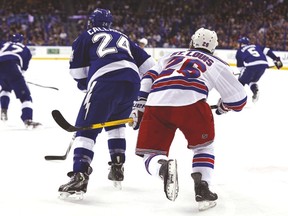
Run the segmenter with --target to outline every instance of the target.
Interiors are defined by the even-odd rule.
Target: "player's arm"
[[[238,112],[241,111],[246,104],[247,102],[247,95],[245,90],[243,86],[232,74],[229,70],[223,70],[218,77],[216,82],[215,83],[215,88],[219,93],[221,97],[221,98],[218,103],[218,109],[216,110],[216,114],[222,114],[227,112],[231,110]]]
[[[87,89],[87,80],[89,68],[90,63],[86,53],[86,46],[84,42],[83,37],[79,37],[73,42],[72,47],[72,51],[70,59],[70,74],[77,83],[77,86],[79,90],[86,91]]]
[[[138,94],[138,98],[136,102],[135,100],[134,103],[130,117],[134,119],[133,123],[128,124],[135,130],[139,128],[145,108],[145,105],[153,84],[153,83],[157,78],[162,68],[161,67],[158,62],[158,64],[153,67],[148,71],[146,72],[141,80],[141,85],[140,90]]]
[[[31,51],[30,51],[28,47],[24,47],[22,55],[23,57],[23,65],[21,69],[22,69],[22,73],[23,73],[28,69],[30,61],[32,57]]]
[[[152,58],[151,56],[147,58],[139,67],[139,71],[141,78],[145,73],[145,72],[152,68],[156,63],[156,62],[153,57]]]
[[[283,67],[283,64],[280,58],[281,57],[276,56],[272,50],[272,49],[265,47],[263,49],[263,53],[268,56],[273,60],[274,64],[277,68],[277,69],[281,69],[279,68]]]
[[[244,60],[243,62],[242,57],[243,53],[241,51],[237,51],[236,54],[235,59],[236,57],[236,67],[240,70],[238,71],[242,70],[242,69],[244,66]]]
[[[131,52],[134,59],[138,68],[139,68],[139,73],[141,78],[142,78],[144,74],[156,64],[156,62],[152,56],[148,54],[145,50],[141,48],[133,42],[132,43],[129,39],[130,42]]]

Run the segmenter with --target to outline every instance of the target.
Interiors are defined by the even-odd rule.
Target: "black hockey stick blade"
[[[77,128],[68,123],[63,116],[59,110],[53,110],[52,113],[52,115],[55,121],[60,127],[69,132],[73,132],[77,131]]]
[[[54,155],[48,155],[44,157],[46,161],[47,160],[65,160],[67,157],[67,155],[60,156]]]
[[[218,107],[218,105],[210,105],[210,108],[213,109],[217,109]]]
[[[76,133],[74,133],[72,139],[69,144],[69,146],[68,146],[66,151],[64,155],[48,155],[44,157],[46,161],[47,160],[65,160],[67,157],[70,151],[76,137]]]

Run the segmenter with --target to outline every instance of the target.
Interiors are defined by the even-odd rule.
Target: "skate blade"
[[[252,97],[252,102],[255,103],[259,100],[259,93],[255,96],[257,97]]]
[[[1,121],[3,122],[7,122],[8,120],[7,116],[2,114],[1,117]]]
[[[113,181],[113,185],[115,189],[116,188],[118,190],[122,190],[122,186],[121,181]]]
[[[24,127],[28,130],[39,130],[44,128],[42,125],[34,126],[29,125],[31,126],[26,126]]]
[[[83,200],[84,196],[84,192],[82,191],[80,191],[78,192],[71,193],[67,192],[61,192],[59,195],[59,199],[63,200],[67,200],[74,201]]]
[[[204,211],[208,209],[212,208],[216,206],[216,202],[214,201],[200,201],[202,202],[198,202],[198,207],[199,211]]]
[[[178,196],[179,189],[178,180],[177,163],[177,161],[175,160],[170,160],[168,163],[168,178],[166,188],[166,194],[168,199],[172,201],[175,201]]]
[[[255,98],[255,100],[253,97],[252,102],[255,103],[257,102],[259,98]]]

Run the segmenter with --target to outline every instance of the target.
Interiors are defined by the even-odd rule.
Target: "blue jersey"
[[[96,80],[115,81],[126,81],[136,83],[140,83],[140,79],[146,71],[148,71],[155,63],[154,59],[141,48],[133,42],[124,34],[116,30],[100,27],[94,27],[82,33],[72,44],[72,55],[70,61],[70,73],[75,80],[78,81],[78,88],[82,89],[82,90],[90,88],[92,82]]]
[[[0,49],[0,62],[3,62],[11,60],[15,60],[20,67],[22,71],[26,71],[28,69],[29,63],[32,57],[32,56],[31,52],[28,47],[21,43],[7,42],[0,44],[1,48]]]
[[[238,68],[245,67],[260,65],[265,65],[267,68],[268,66],[268,62],[266,56],[268,56],[272,59],[274,60],[277,58],[270,48],[265,47],[258,45],[251,44],[249,45],[242,46],[237,50],[236,55],[237,66]]]

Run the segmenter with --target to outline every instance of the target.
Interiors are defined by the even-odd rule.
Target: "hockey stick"
[[[71,141],[70,142],[65,154],[63,155],[47,155],[44,157],[46,161],[47,160],[65,160],[67,157],[70,151],[76,136],[76,133],[74,133],[74,134]]]
[[[237,76],[241,74],[241,72],[234,73],[233,71],[233,75]],[[269,69],[276,67],[277,66],[268,66],[268,70]]]
[[[88,126],[74,126],[67,122],[66,120],[60,112],[59,110],[53,110],[52,113],[53,118],[60,127],[69,132],[72,132],[84,130],[88,130],[106,127],[113,126],[126,123],[133,122],[133,118],[129,118],[118,120],[100,123],[93,124]]]
[[[217,109],[218,107],[218,105],[210,105],[210,108],[213,109]]]
[[[56,90],[60,90],[58,88],[50,86],[46,86],[38,84],[31,82],[27,81],[28,84],[30,84],[40,87],[44,88],[48,88]]]

